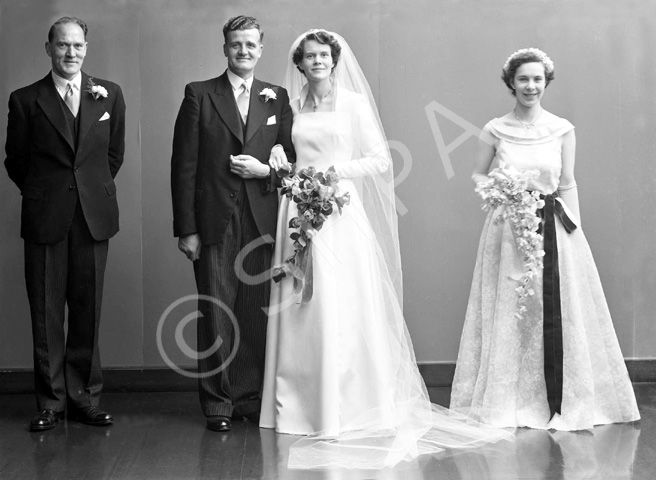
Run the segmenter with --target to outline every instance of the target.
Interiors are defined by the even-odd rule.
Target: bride
[[[351,468],[381,468],[448,448],[471,447],[513,436],[509,432],[487,427],[430,402],[424,382],[419,374],[402,310],[402,281],[392,163],[381,123],[367,82],[347,42],[340,35],[322,30],[312,30],[300,36],[291,47],[285,83],[290,95],[294,117],[292,137],[297,155],[297,169],[312,166],[323,173],[332,166],[339,177],[339,189],[350,193],[350,202],[340,214],[332,213],[312,239],[313,298],[303,303],[289,277],[273,285],[271,292],[263,396],[260,426],[288,434],[306,435],[290,448],[289,468],[313,468],[335,466]],[[288,222],[299,214],[296,205],[283,195],[279,213],[274,264],[280,264],[294,252]]]

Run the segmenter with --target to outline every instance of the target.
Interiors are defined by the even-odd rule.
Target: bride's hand
[[[291,171],[291,165],[288,161],[284,150],[281,145],[277,144],[272,148],[269,159],[268,164],[273,170],[277,172],[281,169],[287,171]]]

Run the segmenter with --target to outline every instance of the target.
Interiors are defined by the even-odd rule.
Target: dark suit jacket
[[[230,155],[249,154],[264,163],[268,162],[270,151],[275,144],[281,144],[291,162],[295,158],[291,139],[292,114],[287,93],[285,89],[254,79],[252,86],[246,132],[242,131],[242,124],[230,82],[226,73],[218,77],[205,81],[188,84],[185,90],[185,96],[175,123],[171,169],[171,182],[173,206],[174,236],[181,237],[198,233],[203,244],[219,244],[224,236],[241,188],[245,188],[253,216],[261,235],[269,234],[275,240],[278,200],[277,190],[271,187],[271,179],[243,179],[230,171]],[[265,88],[276,90],[277,98],[266,101],[259,93]]]
[[[89,76],[83,73],[80,93],[79,128],[77,148],[67,122],[61,101],[50,72],[43,80],[10,93],[5,165],[10,177],[20,189],[22,195],[21,236],[27,241],[35,243],[56,243],[63,240],[70,227],[78,198],[89,229],[95,240],[105,240],[116,234],[119,228],[115,185],[113,179],[124,161],[125,105],[120,86],[108,81],[94,78],[93,82],[107,89],[108,97],[95,99],[87,91]]]

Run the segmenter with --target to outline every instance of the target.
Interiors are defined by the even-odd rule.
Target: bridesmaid
[[[534,47],[513,52],[503,67],[502,79],[515,99],[514,110],[485,124],[472,177],[479,193],[485,194],[494,183],[490,172],[535,172],[528,182],[527,191],[539,192],[545,206],[539,210],[539,236],[534,235],[533,263],[525,261],[526,244],[519,245],[516,228],[510,219],[497,220],[507,206],[491,208],[483,227],[461,342],[451,399],[451,408],[495,426],[566,430],[590,429],[595,425],[638,420],[639,415],[633,390],[617,339],[595,264],[581,225],[575,176],[575,135],[572,123],[545,110],[540,104],[546,88],[554,78],[554,64],[545,53]],[[542,248],[545,252],[543,269],[538,265]],[[532,279],[527,268],[532,268],[539,274]],[[517,282],[523,279],[529,282],[522,287]]]

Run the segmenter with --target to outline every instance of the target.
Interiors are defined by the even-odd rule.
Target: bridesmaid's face
[[[545,89],[546,83],[544,67],[541,62],[523,63],[517,70],[513,81],[517,102],[528,108],[539,104]]]
[[[300,65],[309,81],[319,81],[327,79],[330,76],[334,63],[332,58],[330,46],[318,42],[313,40],[308,40],[304,46],[304,54],[302,59]]]

